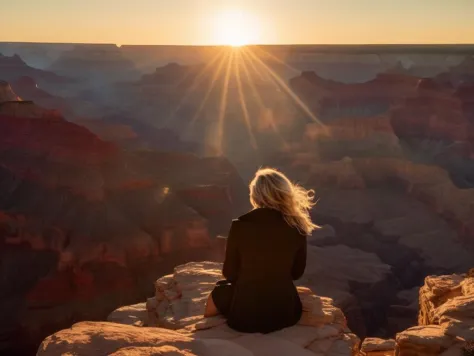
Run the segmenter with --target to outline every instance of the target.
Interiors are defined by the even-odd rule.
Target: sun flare
[[[258,40],[259,34],[259,30],[258,21],[248,13],[237,10],[221,12],[217,15],[215,32],[216,34],[218,44],[225,45],[229,45],[234,47],[238,47],[251,44],[255,44]]]

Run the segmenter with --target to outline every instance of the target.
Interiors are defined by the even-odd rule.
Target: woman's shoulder
[[[273,209],[267,208],[256,208],[247,213],[242,215],[238,218],[233,220],[233,221],[240,222],[251,222],[255,221],[255,222],[264,220],[275,219],[280,219],[282,218],[282,214],[278,211]]]

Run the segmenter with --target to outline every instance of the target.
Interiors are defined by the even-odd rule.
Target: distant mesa
[[[37,82],[48,86],[71,84],[73,81],[69,78],[63,77],[51,72],[31,67],[23,61],[19,55],[7,56],[0,54],[0,79],[11,82],[17,80],[22,77],[27,76],[33,78]]]
[[[49,69],[59,74],[88,81],[96,81],[101,80],[110,81],[131,80],[139,77],[139,73],[134,66],[133,62],[123,56],[120,49],[115,45],[76,45],[71,50],[63,52],[55,62],[51,65]]]
[[[10,56],[16,54],[18,54],[27,64],[36,68],[43,69],[47,67],[64,51],[70,49],[74,45],[59,43],[32,43],[10,42],[0,43],[0,53]]]

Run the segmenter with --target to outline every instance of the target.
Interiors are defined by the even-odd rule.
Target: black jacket
[[[288,225],[280,212],[266,208],[260,208],[252,211],[233,221],[228,237],[225,261],[223,268],[223,274],[225,278],[231,281],[234,286],[233,298],[228,319],[228,325],[237,331],[267,333],[294,325],[299,321],[302,311],[302,305],[293,281],[301,277],[304,272],[306,264],[306,238],[299,233],[297,229]]]

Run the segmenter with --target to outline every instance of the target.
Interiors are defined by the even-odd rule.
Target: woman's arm
[[[307,247],[306,240],[305,236],[302,240],[302,243],[295,256],[295,258],[293,262],[292,271],[292,276],[293,280],[296,280],[300,278],[304,273],[306,265],[307,253]]]
[[[225,259],[222,272],[224,277],[228,280],[234,282],[237,280],[240,261],[237,245],[236,222],[237,221],[233,221],[227,238],[226,251],[225,255]]]

